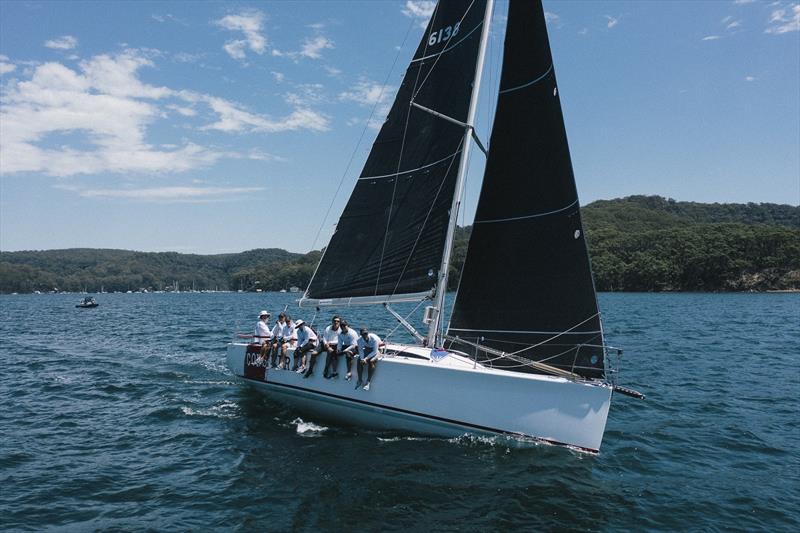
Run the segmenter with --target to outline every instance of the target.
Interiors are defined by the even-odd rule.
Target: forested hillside
[[[654,196],[633,196],[620,199],[595,201],[582,210],[598,290],[658,291],[673,290],[724,291],[786,289],[800,289],[800,207],[774,204],[708,204],[676,201]],[[102,286],[106,291],[149,290],[170,290],[176,282],[181,289],[276,290],[306,286],[320,257],[320,251],[298,254],[272,248],[253,250],[235,254],[203,255],[99,249],[78,249],[16,252],[0,252],[0,293],[60,290],[97,292]],[[455,289],[466,252],[471,227],[458,228],[451,267],[450,287]]]

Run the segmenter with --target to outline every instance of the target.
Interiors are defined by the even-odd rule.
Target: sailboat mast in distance
[[[448,0],[437,5],[403,79],[392,107],[376,139],[355,187],[315,273],[301,301],[301,305],[333,305],[421,300],[432,295],[439,276],[457,178],[464,151],[464,124],[468,123],[487,0]]]
[[[488,158],[465,263],[448,331],[449,335],[517,356],[512,360],[478,352],[478,360],[496,359],[486,365],[526,372],[536,371],[523,360],[539,361],[590,378],[604,377],[603,335],[550,48],[541,0],[510,0],[500,87]],[[463,347],[470,354],[475,348]]]

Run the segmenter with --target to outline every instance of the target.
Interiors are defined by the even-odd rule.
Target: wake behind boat
[[[607,378],[609,346],[605,345],[541,1],[510,0],[497,108],[488,151],[473,129],[476,106],[494,0],[441,0],[434,12],[334,233],[300,302],[301,307],[383,304],[418,341],[417,345],[386,344],[374,382],[370,390],[354,389],[347,382],[268,369],[258,361],[260,347],[242,342],[228,345],[227,363],[233,373],[258,390],[296,407],[331,418],[382,428],[448,436],[468,433],[509,435],[571,446],[590,452],[599,451],[614,389],[635,396],[636,392],[617,387]],[[486,169],[464,267],[449,324],[443,314],[453,240],[464,188],[464,178],[473,141],[487,156]],[[419,332],[390,306],[396,302],[431,302],[425,310],[426,334]]]

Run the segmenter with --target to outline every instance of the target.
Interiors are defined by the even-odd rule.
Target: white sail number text
[[[442,28],[439,30],[431,33],[429,37],[428,43],[429,47],[445,41],[446,41],[455,36],[459,31],[461,22],[457,22],[454,26],[449,26]]]

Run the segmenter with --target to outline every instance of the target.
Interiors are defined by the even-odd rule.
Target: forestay
[[[412,102],[462,123],[466,122],[474,81],[486,0],[449,0],[437,6],[399,89],[394,103],[376,139],[355,187],[301,303],[319,304],[364,303],[420,299],[431,293],[439,272],[464,135],[464,127],[415,106]]]
[[[467,353],[474,354],[487,365],[527,372],[539,371],[520,361],[520,357],[571,371],[585,377],[600,378],[604,376],[603,336],[553,65],[541,2],[510,0],[500,89],[485,174],[462,276],[448,333],[517,356],[512,358],[497,357],[466,345],[460,347]]]

